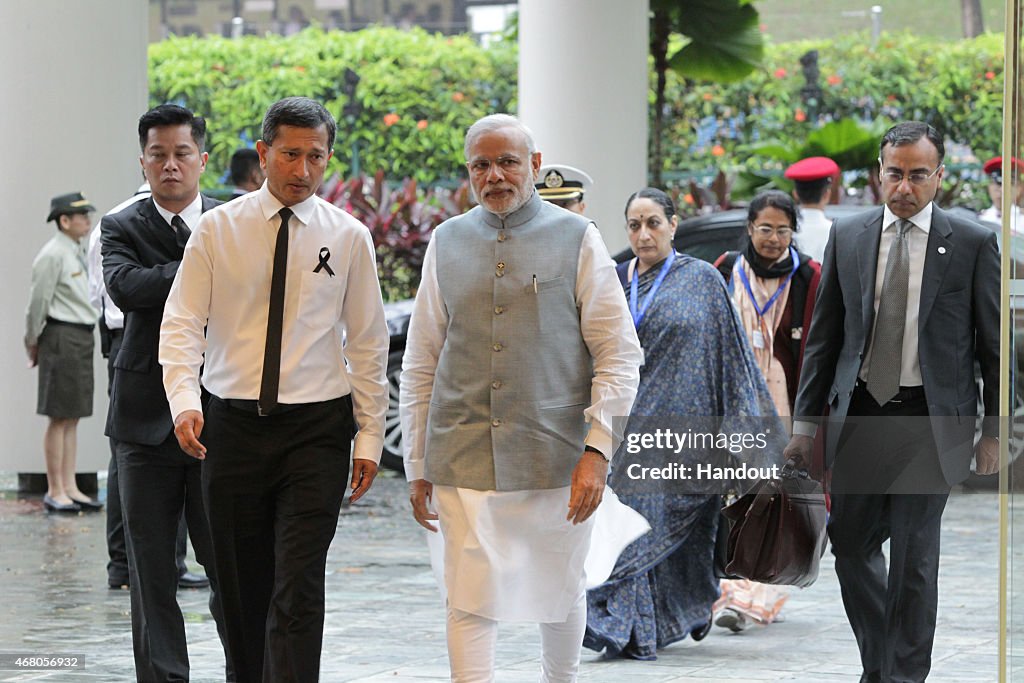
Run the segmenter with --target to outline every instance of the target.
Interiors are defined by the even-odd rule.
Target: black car
[[[712,263],[725,251],[744,249],[746,239],[747,209],[733,209],[686,219],[679,222],[673,241],[673,245],[676,251],[690,255]],[[849,216],[866,210],[870,207],[847,205],[828,205],[825,210],[826,215],[833,219]],[[617,263],[621,263],[633,257],[632,251],[628,248],[612,256]],[[799,232],[795,237],[799,245]]]
[[[388,405],[385,417],[384,443],[381,464],[387,468],[403,471],[402,434],[399,413],[399,386],[403,353],[405,348],[409,323],[414,302],[410,299],[384,304],[385,314],[390,337],[389,351],[386,374],[388,385]]]

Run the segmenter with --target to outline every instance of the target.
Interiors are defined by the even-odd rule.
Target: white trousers
[[[452,683],[493,683],[498,622],[481,616],[448,607],[447,612],[447,639]],[[569,612],[567,620],[559,623],[539,623],[542,645],[542,665],[540,683],[576,683],[583,637],[586,625],[586,590],[581,590]]]

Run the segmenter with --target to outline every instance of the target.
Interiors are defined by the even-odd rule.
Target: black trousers
[[[189,680],[189,665],[183,619],[176,596],[179,573],[175,563],[176,541],[179,523],[184,513],[198,562],[205,567],[211,583],[210,608],[223,638],[223,619],[217,592],[218,584],[213,566],[210,536],[201,493],[201,462],[181,452],[173,433],[163,443],[153,446],[117,441],[115,445],[129,569],[133,642],[137,680],[148,683]]]
[[[129,583],[129,575],[127,554],[119,490],[119,480],[114,439],[110,439],[111,458],[108,466],[106,512],[106,531],[108,555],[109,559],[107,564],[108,584],[112,586],[121,585]],[[109,397],[114,373],[114,360],[120,347],[123,336],[123,328],[106,331],[109,341],[107,361],[108,384],[107,393]],[[179,521],[176,543],[175,562],[179,576],[187,571],[185,560],[187,549],[186,545],[187,527],[184,513]]]
[[[342,499],[348,483],[349,461],[354,425],[351,399],[347,396],[264,417],[231,406],[215,396],[209,399],[202,438],[208,450],[202,473],[203,493],[210,520],[216,571],[220,580],[228,650],[238,681],[249,683],[304,683],[318,680],[323,631],[326,555],[336,530]]]
[[[923,392],[916,390],[911,397],[879,406],[860,384],[853,394],[849,417],[841,435],[832,475],[832,505],[828,529],[845,609],[860,650],[864,682],[902,683],[924,681],[930,669],[937,608],[941,518],[949,492],[939,464]],[[888,571],[881,546],[887,538],[891,544]]]

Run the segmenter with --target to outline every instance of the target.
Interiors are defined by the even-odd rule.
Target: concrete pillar
[[[147,26],[149,3],[136,0],[71,1],[65,0],[4,0],[0,5],[0,91],[4,92],[0,115],[5,170],[0,188],[3,248],[0,252],[0,314],[6,333],[0,337],[0,373],[0,471],[45,472],[41,441],[47,418],[35,415],[37,370],[28,370],[22,340],[32,260],[56,228],[45,222],[51,196],[80,189],[102,213],[134,192],[140,181],[137,120],[147,105]],[[78,471],[91,472],[108,467],[109,449],[102,430],[106,412],[106,370],[97,350],[94,415],[79,422]]]
[[[519,115],[533,131],[545,162],[566,164],[583,169],[591,175],[596,183],[586,199],[588,215],[597,222],[612,254],[626,246],[623,209],[627,196],[647,183],[648,62],[648,0],[519,0]]]

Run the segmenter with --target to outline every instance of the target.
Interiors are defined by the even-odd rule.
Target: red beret
[[[818,156],[802,159],[787,168],[784,175],[787,179],[797,181],[812,181],[832,177],[840,172],[839,166],[831,158]]]
[[[1001,173],[1002,165],[1002,157],[996,157],[987,161],[983,166],[983,170],[986,174],[990,174],[994,172],[998,172]],[[1011,163],[1019,169],[1019,170],[1024,171],[1024,162],[1016,158],[1011,158]]]

